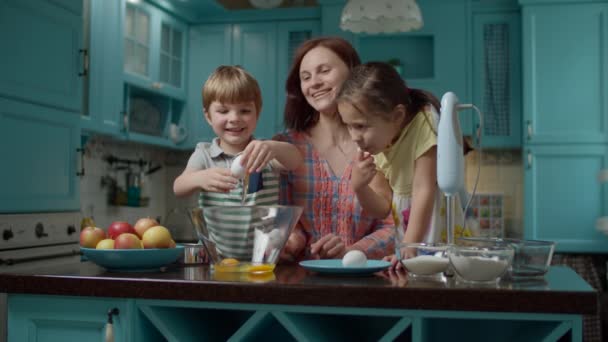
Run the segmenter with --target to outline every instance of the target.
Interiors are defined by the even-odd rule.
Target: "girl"
[[[354,68],[345,82],[337,99],[339,112],[350,133],[351,138],[359,147],[353,169],[352,186],[364,210],[378,218],[385,217],[392,211],[398,230],[397,241],[406,242],[437,241],[439,229],[431,229],[436,200],[439,200],[436,181],[436,110],[441,104],[431,93],[421,90],[408,88],[402,78],[391,65],[379,62],[370,62]],[[384,196],[371,181],[376,176],[377,170],[386,177],[393,191],[392,201]]]

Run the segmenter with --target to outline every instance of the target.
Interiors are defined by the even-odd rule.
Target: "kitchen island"
[[[208,266],[185,267],[172,266],[158,272],[140,273],[113,273],[88,262],[18,274],[0,274],[0,292],[8,292],[9,322],[9,341],[34,340],[43,335],[47,340],[79,341],[100,339],[107,321],[112,318],[115,341],[256,340],[260,339],[312,341],[327,340],[390,340],[433,341],[446,340],[489,341],[533,341],[582,340],[582,315],[598,313],[597,292],[568,267],[553,266],[544,279],[524,282],[506,281],[491,285],[472,285],[450,278],[445,281],[420,279],[379,274],[363,277],[351,277],[316,274],[295,265],[279,265],[274,272],[264,276],[240,275],[212,272]]]

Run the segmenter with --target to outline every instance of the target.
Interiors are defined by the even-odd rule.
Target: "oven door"
[[[79,264],[81,261],[80,253],[78,244],[70,243],[57,245],[31,248],[23,248],[0,251],[0,273],[14,273],[16,274],[25,272],[30,273],[35,272],[38,270],[42,271],[51,267]],[[8,320],[7,303],[7,293],[0,293],[0,342],[6,342],[8,333],[7,318]]]

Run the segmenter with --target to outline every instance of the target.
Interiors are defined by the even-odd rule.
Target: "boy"
[[[254,140],[252,135],[256,127],[262,104],[261,93],[258,83],[252,76],[239,66],[220,66],[213,72],[205,83],[202,93],[205,118],[217,136],[211,143],[198,143],[183,173],[174,181],[174,192],[177,197],[185,197],[200,190],[199,207],[216,206],[261,205],[274,205],[278,204],[279,180],[277,172],[295,169],[303,163],[303,157],[297,148],[289,143],[269,140]],[[249,239],[221,238],[221,224],[216,227],[208,227],[211,234],[217,236],[214,240],[222,254],[243,254]],[[237,154],[242,156],[241,164],[251,176],[251,183],[248,189],[243,189],[243,184],[230,171],[231,165]],[[242,233],[253,234],[249,230],[250,222],[244,222],[241,226]],[[247,192],[245,200],[242,199],[243,191]]]

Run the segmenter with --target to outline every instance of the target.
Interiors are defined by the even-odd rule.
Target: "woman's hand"
[[[311,245],[311,254],[316,257],[320,259],[327,259],[342,258],[346,252],[346,248],[341,238],[333,234],[329,234],[324,236],[317,241]]]
[[[264,167],[272,160],[276,158],[276,153],[273,148],[273,142],[269,141],[253,140],[247,146],[243,152],[242,163],[246,170],[250,173],[257,172],[261,172]]]
[[[290,262],[294,262],[303,249],[304,247],[305,241],[303,241],[302,237],[294,231],[290,235],[284,247],[281,251],[279,257],[281,261]]]
[[[373,157],[369,152],[365,152],[359,149],[356,155],[354,162],[351,179],[351,184],[354,191],[356,192],[362,188],[370,184],[370,183],[375,176],[377,172]]]
[[[389,266],[389,271],[392,272],[398,271],[405,270],[401,262],[400,262],[395,254],[391,255],[390,255],[383,258],[384,261],[389,261],[391,264],[390,268]]]
[[[234,177],[229,169],[221,168],[210,168],[205,170],[197,171],[196,174],[197,181],[199,186],[202,190],[210,192],[227,192],[235,188],[238,183],[238,179]]]

